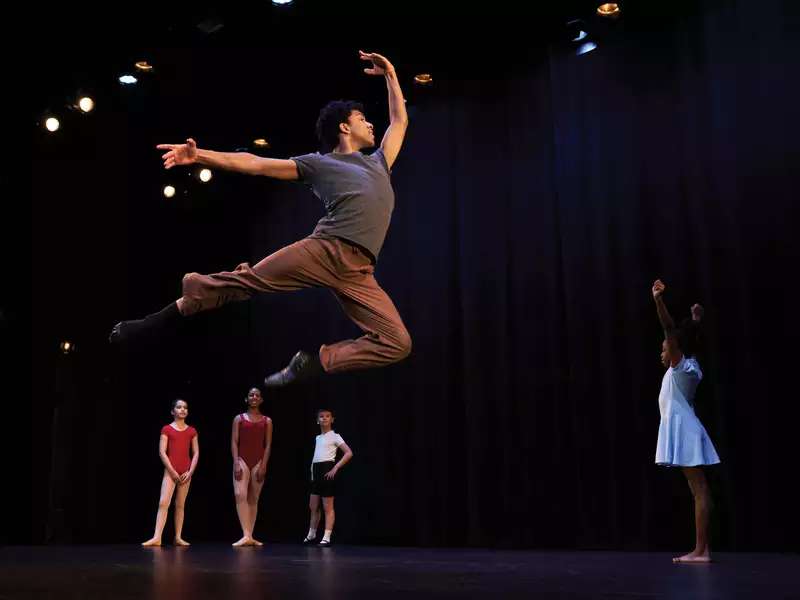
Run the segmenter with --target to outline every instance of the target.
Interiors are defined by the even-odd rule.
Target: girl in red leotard
[[[248,546],[262,546],[262,543],[254,539],[253,534],[257,513],[258,501],[263,485],[271,449],[272,429],[272,420],[261,413],[259,408],[263,400],[259,388],[251,388],[246,399],[247,412],[237,415],[233,421],[231,443],[233,462],[233,482],[237,512],[244,537],[231,545],[235,547]]]
[[[170,502],[177,486],[174,514],[175,537],[174,542],[176,546],[189,546],[189,543],[182,539],[182,530],[184,518],[184,508],[192,476],[196,469],[199,457],[199,445],[197,431],[185,423],[188,412],[188,405],[186,401],[179,399],[173,402],[171,413],[175,420],[162,428],[159,445],[159,455],[165,468],[162,480],[161,491],[157,514],[154,536],[141,545],[146,546],[160,546]],[[190,446],[192,455],[190,459]]]

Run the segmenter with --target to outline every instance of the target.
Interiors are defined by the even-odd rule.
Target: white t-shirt
[[[338,447],[345,443],[342,437],[332,430],[324,434],[316,435],[316,442],[315,451],[312,463],[335,461]]]

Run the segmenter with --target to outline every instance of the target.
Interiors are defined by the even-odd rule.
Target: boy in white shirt
[[[335,520],[334,504],[335,488],[335,477],[340,468],[352,459],[353,453],[342,437],[332,429],[334,418],[333,412],[328,409],[322,408],[317,411],[317,422],[322,433],[316,437],[315,451],[311,466],[311,491],[309,503],[310,515],[309,531],[303,543],[307,545],[313,544],[317,535],[317,529],[320,519],[319,505],[321,497],[325,516],[325,529],[323,538],[319,543],[319,547],[326,547],[331,545],[331,537]],[[338,448],[342,450],[344,454],[340,460],[336,463],[336,456]]]

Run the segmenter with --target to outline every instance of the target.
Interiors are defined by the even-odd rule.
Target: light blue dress
[[[696,388],[702,378],[702,372],[696,359],[684,357],[676,366],[668,368],[663,378],[659,396],[660,422],[655,460],[656,464],[668,466],[693,466],[717,464],[721,461],[705,429],[695,414],[693,404]]]

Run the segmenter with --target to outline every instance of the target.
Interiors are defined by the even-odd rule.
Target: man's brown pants
[[[318,354],[325,372],[334,372],[375,367],[397,362],[409,355],[411,348],[411,339],[393,302],[376,281],[371,260],[359,247],[339,239],[306,238],[279,250],[251,267],[246,263],[240,264],[234,271],[205,275],[190,272],[183,277],[182,312],[184,316],[219,307],[228,302],[250,299],[256,292],[273,292],[292,291],[308,287],[325,287],[330,289],[339,301],[344,311],[365,333],[361,338],[321,346]]]

